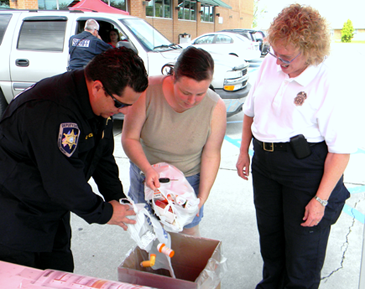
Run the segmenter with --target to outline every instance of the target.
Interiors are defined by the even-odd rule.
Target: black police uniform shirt
[[[87,65],[90,60],[91,60],[97,55],[113,47],[102,40],[101,40],[93,35],[87,31],[83,31],[82,33],[72,36],[69,40],[69,50],[70,58],[69,69],[72,70],[83,68]]]
[[[112,120],[95,116],[90,105],[83,69],[42,80],[32,88],[22,93],[10,103],[0,123],[0,244],[16,249],[34,252],[51,251],[59,220],[71,211],[90,223],[104,224],[110,220],[113,212],[112,206],[107,202],[125,197],[113,153],[114,145]],[[92,175],[105,201],[95,193],[87,182]]]

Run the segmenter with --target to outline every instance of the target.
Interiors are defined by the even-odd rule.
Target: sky
[[[319,11],[322,16],[325,17],[333,28],[342,28],[343,24],[349,19],[353,22],[354,29],[359,28],[365,29],[365,19],[364,15],[365,11],[365,0],[259,0],[259,7],[267,12],[261,14],[258,20],[258,28],[262,29],[266,29],[269,27],[272,20],[283,8],[293,3],[305,4],[311,6]]]

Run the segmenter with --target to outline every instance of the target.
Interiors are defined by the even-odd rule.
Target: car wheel
[[[168,63],[164,65],[163,66],[161,69],[161,74],[164,75],[172,75],[174,66],[174,64]]]

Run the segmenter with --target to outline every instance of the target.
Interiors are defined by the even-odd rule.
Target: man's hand
[[[136,215],[133,209],[128,205],[123,205],[118,202],[118,201],[113,200],[109,202],[113,207],[113,213],[112,217],[107,224],[112,225],[117,225],[121,227],[126,231],[128,228],[126,224],[134,224],[137,222],[127,217],[130,216]]]

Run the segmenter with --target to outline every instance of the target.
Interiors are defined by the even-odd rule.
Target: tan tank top
[[[183,172],[185,176],[189,176],[194,175],[200,172],[201,156],[203,148],[210,134],[210,126],[212,113],[217,103],[220,98],[218,94],[209,89],[203,100],[196,106],[181,113],[176,112],[167,102],[163,94],[162,87],[162,82],[166,76],[157,76],[149,78],[149,84],[146,95],[146,120],[142,128],[141,135],[141,143],[148,160],[152,164],[160,162],[166,162],[176,167]]]

